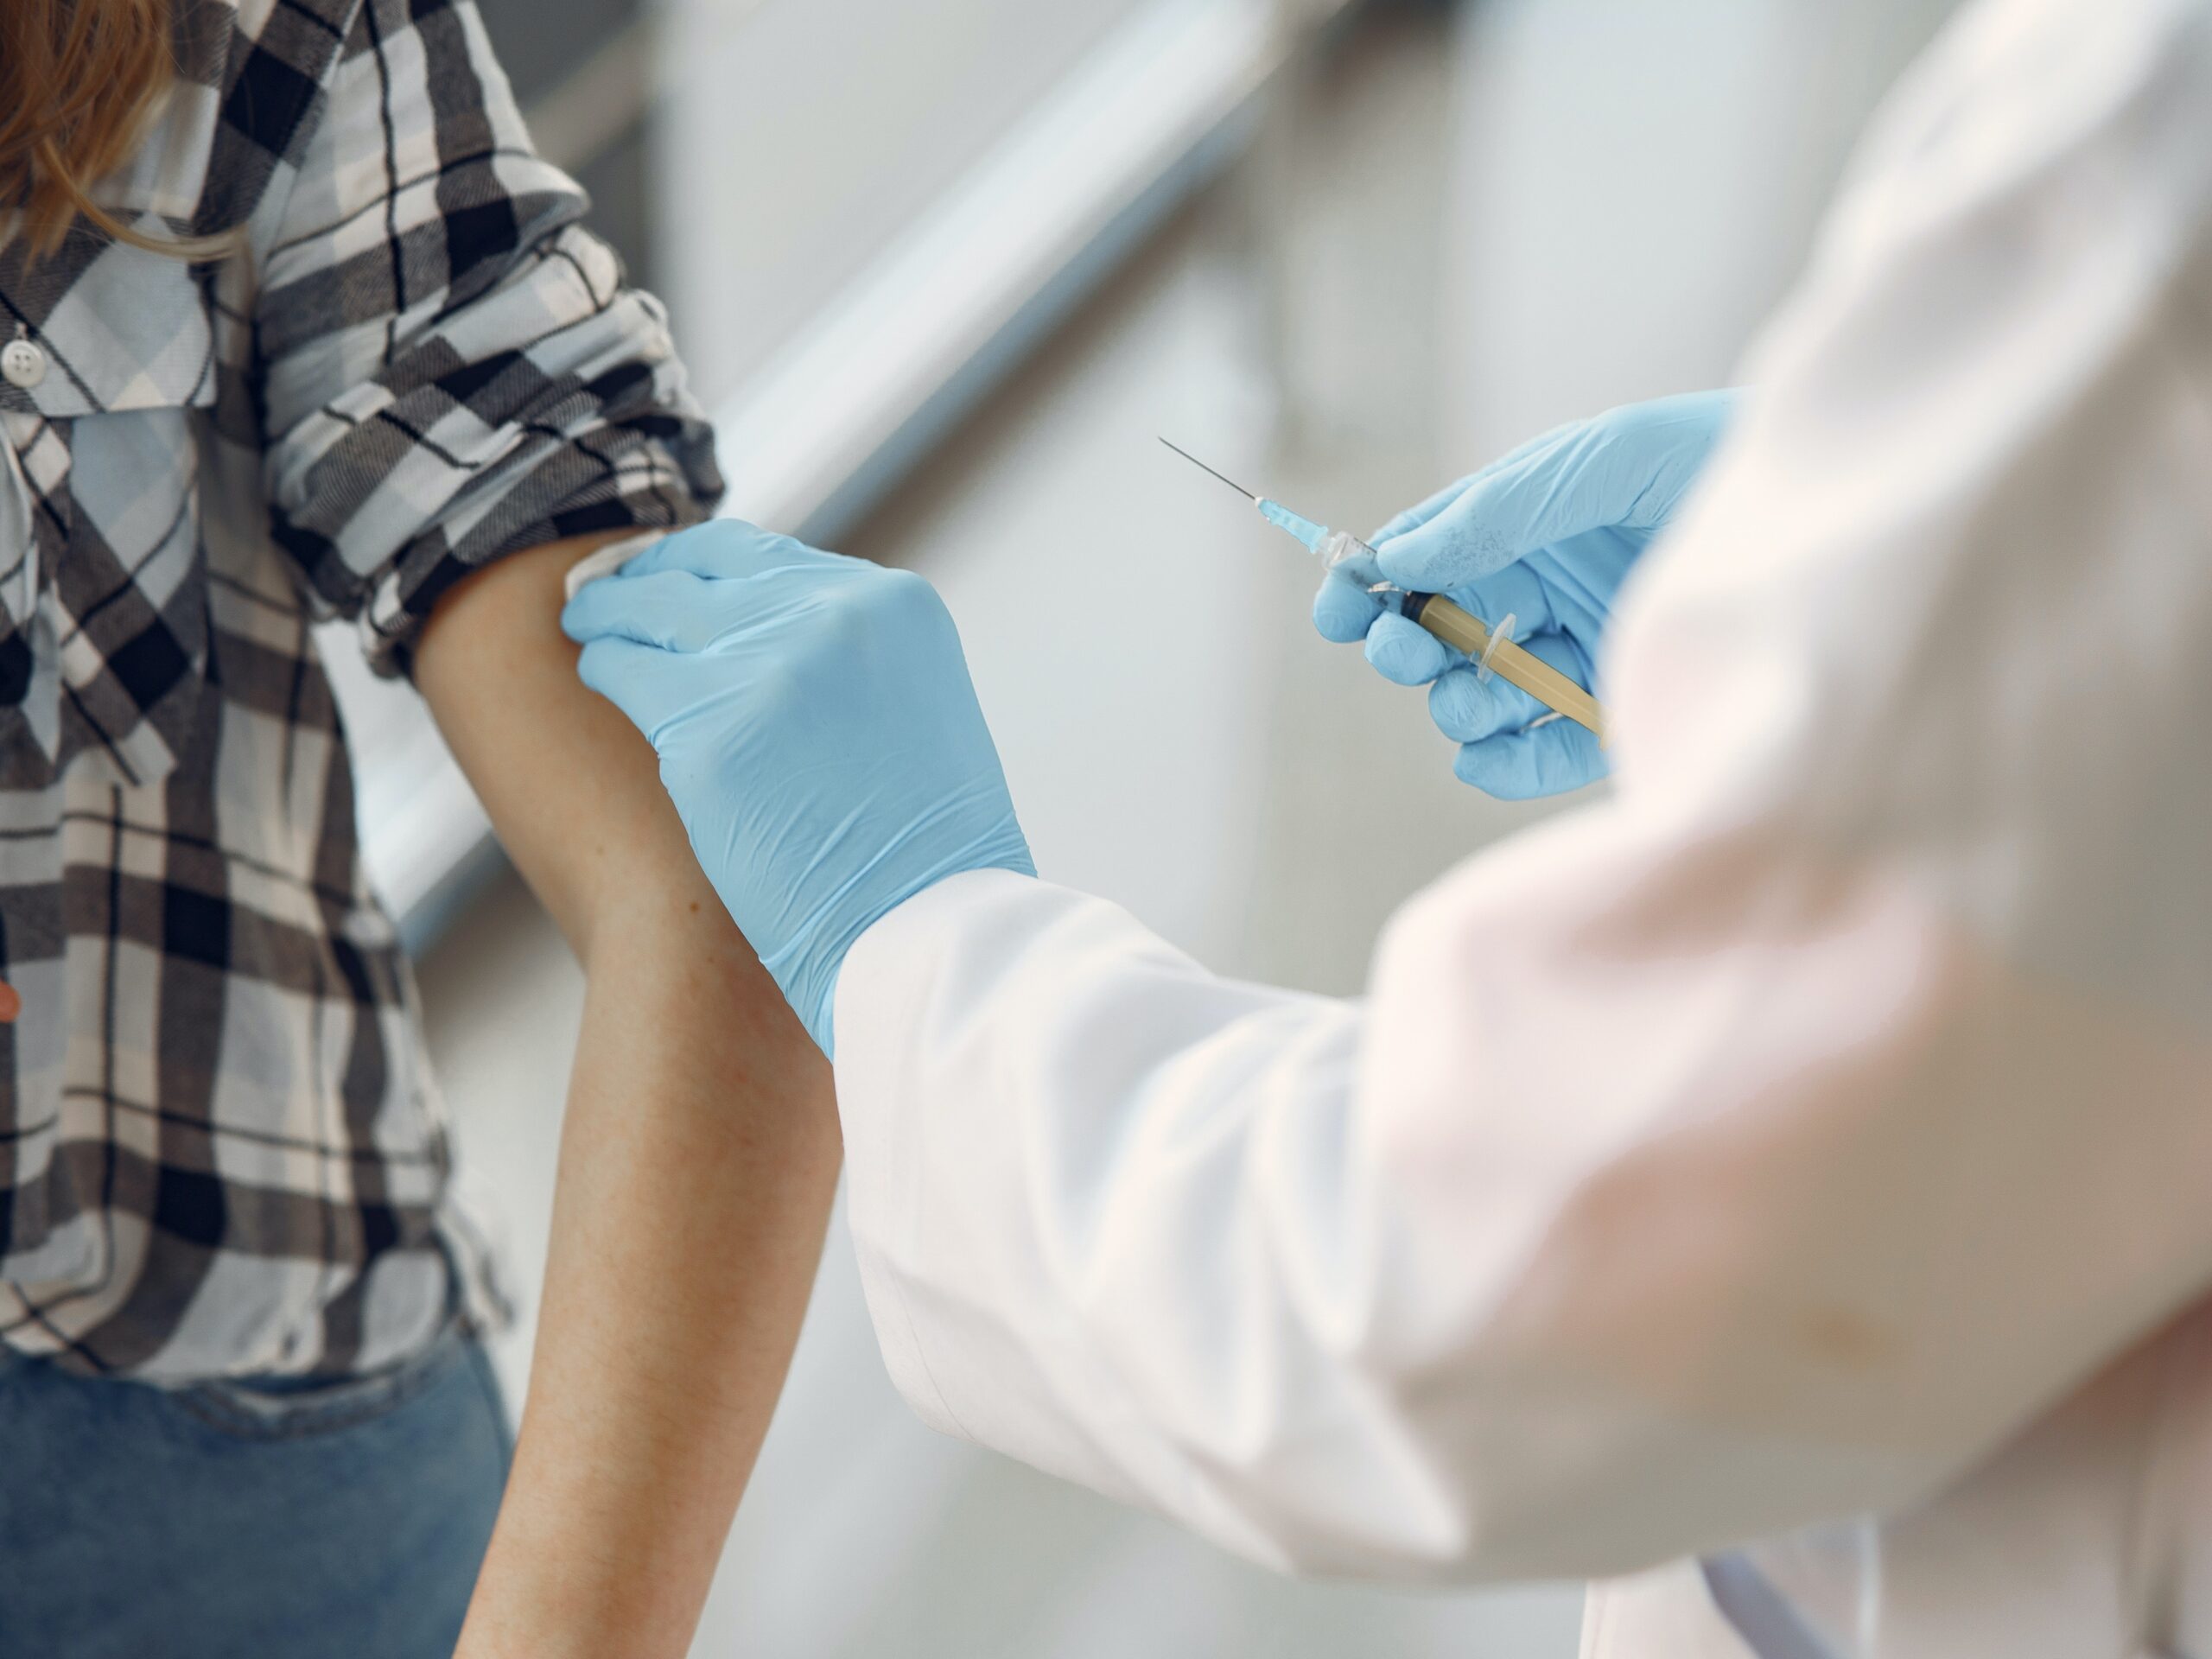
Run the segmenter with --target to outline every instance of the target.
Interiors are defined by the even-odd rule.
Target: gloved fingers
[[[1415,686],[1427,683],[1445,671],[1457,655],[1433,635],[1397,613],[1387,613],[1376,618],[1366,634],[1365,657],[1371,666],[1386,679],[1401,685]]]
[[[1325,575],[1313,600],[1313,614],[1315,626],[1325,639],[1343,645],[1363,640],[1372,625],[1386,608],[1380,597],[1367,591],[1365,587],[1341,570],[1332,570]]]
[[[1410,589],[1435,590],[1477,581],[1535,550],[1593,530],[1619,525],[1648,530],[1664,522],[1697,474],[1724,429],[1733,396],[1726,392],[1697,394],[1626,407],[1564,427],[1471,480],[1448,505],[1425,523],[1377,547],[1382,569],[1390,580]]]
[[[1400,512],[1366,538],[1370,545],[1379,546],[1384,540],[1400,536],[1427,523],[1448,506],[1473,480],[1473,475],[1455,480],[1414,505]]]
[[[1431,717],[1446,736],[1463,743],[1478,741],[1495,734],[1523,729],[1552,712],[1546,705],[1495,672],[1485,679],[1474,663],[1462,660],[1438,678],[1430,689]],[[1522,649],[1586,687],[1592,678],[1589,658],[1574,639],[1560,632],[1544,632],[1516,639]]]
[[[1554,716],[1541,702],[1496,674],[1484,682],[1471,664],[1448,672],[1431,691],[1431,713],[1441,730],[1463,744],[1453,767],[1461,780],[1501,799],[1527,799],[1562,792],[1604,775],[1606,767],[1596,735],[1573,721]],[[1590,658],[1579,642],[1566,634],[1552,631],[1516,642],[1533,656],[1587,687],[1593,678]]]
[[[863,562],[815,549],[790,537],[763,530],[742,520],[725,518],[695,525],[666,537],[624,564],[616,575],[631,580],[671,572],[683,572],[702,579],[743,578],[794,566],[860,564]]]
[[[1643,548],[1635,532],[1611,529],[1592,532],[1525,556],[1499,575],[1519,571],[1532,578],[1549,612],[1549,626],[1586,641],[1595,641],[1606,632],[1612,601]]]
[[[1516,643],[1552,632],[1558,625],[1553,594],[1543,566],[1528,562],[1516,562],[1481,580],[1451,591],[1447,596],[1491,626],[1501,624],[1509,615],[1514,618],[1514,634]]]
[[[588,688],[615,705],[651,742],[688,700],[677,671],[681,659],[665,651],[625,638],[609,635],[594,638],[584,645],[578,664],[578,676]]]
[[[1565,792],[1605,776],[1607,767],[1595,734],[1573,721],[1561,719],[1537,727],[1508,732],[1463,745],[1454,759],[1453,773],[1463,782],[1497,798],[1511,800],[1534,799]]]
[[[1549,442],[1475,479],[1444,510],[1424,524],[1376,545],[1379,564],[1389,580],[1414,590],[1438,591],[1478,582],[1494,575],[1528,553],[1603,521],[1589,516],[1601,510],[1603,498],[1590,487],[1587,473],[1602,460],[1586,422],[1554,435]]]
[[[1523,635],[1516,626],[1516,645],[1586,690],[1594,690],[1594,661],[1580,640],[1565,632],[1554,630]],[[1532,696],[1526,701],[1531,721],[1549,710]]]
[[[1477,742],[1505,732],[1521,729],[1546,712],[1542,705],[1495,676],[1484,682],[1472,664],[1463,662],[1448,668],[1430,684],[1429,709],[1432,719],[1445,736],[1462,744]]]
[[[1563,630],[1545,631],[1516,639],[1517,644],[1550,666],[1560,671],[1586,690],[1595,691],[1595,661],[1586,640]]]
[[[1613,447],[1624,456],[1637,460],[1630,476],[1640,479],[1632,506],[1618,522],[1630,528],[1649,531],[1662,526],[1675,512],[1726,435],[1744,394],[1737,388],[1724,388],[1667,397],[1617,408],[1597,419],[1611,432]]]
[[[678,569],[618,580],[605,579],[588,584],[563,607],[560,621],[564,633],[580,644],[604,638],[622,639],[670,652],[690,652],[703,650],[715,638],[722,625],[721,608],[709,602],[711,589],[698,577]]]

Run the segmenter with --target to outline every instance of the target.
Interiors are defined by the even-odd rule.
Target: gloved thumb
[[[1415,592],[1438,592],[1478,581],[1539,548],[1618,518],[1633,496],[1620,500],[1600,474],[1609,472],[1605,447],[1592,441],[1592,423],[1580,423],[1553,435],[1551,441],[1471,480],[1447,505],[1423,524],[1376,544],[1380,567],[1389,581]]]
[[[586,686],[614,704],[656,748],[662,731],[691,701],[682,667],[689,659],[682,655],[615,635],[601,635],[586,644],[579,658],[577,673]]]
[[[767,531],[740,519],[721,518],[671,533],[626,563],[618,575],[626,579],[636,580],[669,572],[683,572],[704,580],[748,578],[793,566],[846,567],[861,562],[812,548],[786,535]]]
[[[563,630],[571,639],[584,645],[601,638],[621,638],[670,652],[695,652],[707,648],[722,625],[715,607],[704,601],[704,586],[699,578],[678,569],[643,576],[600,580],[588,584],[565,605],[560,619]]]

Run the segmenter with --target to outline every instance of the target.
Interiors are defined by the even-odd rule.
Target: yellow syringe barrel
[[[1551,709],[1592,731],[1603,746],[1606,737],[1602,709],[1594,697],[1568,677],[1507,639],[1494,639],[1491,629],[1482,620],[1440,594],[1408,594],[1402,613],[1445,643],[1480,661],[1486,654],[1489,669]]]

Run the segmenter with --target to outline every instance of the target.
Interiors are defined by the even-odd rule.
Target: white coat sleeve
[[[911,900],[861,938],[843,969],[836,1016],[854,1224],[876,1325],[899,1387],[932,1424],[1173,1516],[1250,1557],[1305,1569],[1436,1578],[1610,1573],[1823,1516],[1899,1503],[1943,1483],[2212,1280],[2212,29],[2204,3],[2037,3],[1979,7],[1912,76],[1871,137],[1802,290],[1752,358],[1756,395],[1697,500],[1625,599],[1605,673],[1618,731],[1613,796],[1472,859],[1404,907],[1382,941],[1363,1005],[1221,982],[1107,903],[1001,872],[957,877]]]

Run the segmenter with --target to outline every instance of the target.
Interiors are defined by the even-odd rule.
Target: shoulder
[[[249,221],[280,168],[298,158],[321,116],[327,81],[342,57],[366,0],[182,0],[173,15],[178,73],[169,98],[131,164],[98,191],[104,205],[129,213],[159,214],[175,232],[219,235]]]
[[[326,65],[353,29],[365,0],[181,0],[175,14],[180,67],[188,78],[201,83],[226,78],[225,63],[232,73],[244,68],[254,46],[307,67],[301,53]]]

